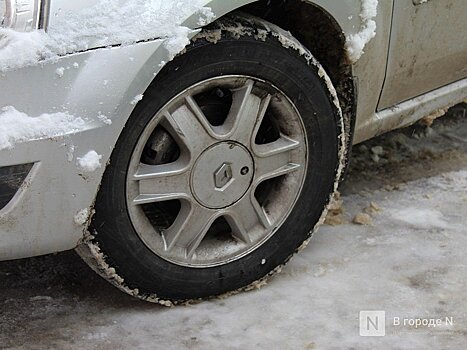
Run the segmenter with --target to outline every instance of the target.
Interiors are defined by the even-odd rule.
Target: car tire
[[[91,236],[86,247],[96,247],[102,259],[94,259],[94,268],[107,278],[111,268],[112,282],[124,290],[146,300],[174,303],[206,298],[247,288],[278,270],[309,238],[314,228],[322,221],[326,206],[335,190],[342,170],[346,144],[342,115],[329,78],[309,52],[287,33],[264,21],[237,15],[225,18],[199,34],[182,54],[166,65],[151,84],[134,110],[119,138],[105,172],[95,205],[95,212],[89,230]]]

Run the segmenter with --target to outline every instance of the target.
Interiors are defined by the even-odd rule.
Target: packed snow
[[[139,301],[124,294],[97,276],[70,252],[45,257],[0,263],[1,300],[0,309],[0,341],[6,348],[115,349],[266,349],[461,349],[465,348],[467,283],[465,247],[467,243],[467,227],[462,215],[467,207],[467,202],[462,197],[467,185],[465,171],[446,174],[454,181],[449,188],[442,189],[434,185],[444,180],[442,176],[407,183],[401,190],[391,192],[381,191],[365,195],[343,195],[348,219],[370,201],[378,202],[382,210],[374,216],[375,226],[360,226],[349,222],[338,226],[324,226],[315,234],[310,245],[290,262],[277,276],[259,290],[197,304],[167,308]],[[389,209],[396,206],[402,208],[412,201],[418,210],[437,210],[457,224],[450,229],[422,229],[416,226],[402,227]],[[361,310],[386,310],[386,337],[359,337],[358,315]],[[436,317],[453,316],[454,326],[431,328],[396,327],[392,323],[393,317]],[[434,197],[426,198],[425,192],[430,191]]]
[[[73,116],[65,112],[49,113],[45,113],[35,117],[30,116],[17,110],[11,106],[7,106],[0,109],[0,150],[13,148],[15,144],[33,139],[50,138],[66,134],[74,133],[84,129],[86,123],[82,118]]]
[[[94,47],[105,47],[113,45],[128,45],[136,42],[158,38],[167,39],[164,44],[168,50],[170,60],[189,43],[190,29],[180,24],[194,13],[198,15],[198,25],[204,25],[214,19],[214,15],[209,7],[204,7],[205,0],[180,0],[176,1],[154,0],[126,0],[122,1],[108,0],[99,0],[97,4],[77,12],[62,13],[51,22],[47,32],[40,30],[24,33],[4,28],[0,29],[0,71],[4,71],[37,64],[40,60],[56,59],[61,55],[84,50]]]
[[[444,229],[449,228],[449,224],[446,221],[443,215],[440,211],[432,209],[421,208],[413,207],[409,207],[401,209],[394,209],[389,212],[395,219],[395,220],[399,221],[404,225],[410,225],[410,226],[422,229]]]
[[[100,162],[102,158],[102,155],[99,155],[95,150],[91,150],[83,156],[81,157],[77,157],[77,166],[79,170],[90,173],[95,171],[102,166]]]
[[[346,48],[349,59],[353,63],[357,62],[363,54],[365,46],[369,43],[371,39],[375,37],[376,33],[376,23],[374,19],[377,15],[378,0],[361,0],[361,11],[360,15],[361,23],[360,31],[354,34],[349,35],[346,39]]]
[[[136,95],[130,103],[131,105],[135,105],[140,101],[142,100],[144,96],[142,95],[144,94],[138,94],[140,95]]]
[[[89,209],[87,208],[83,209],[82,209],[75,215],[74,220],[75,224],[79,226],[80,226],[84,225],[87,221],[89,217]]]

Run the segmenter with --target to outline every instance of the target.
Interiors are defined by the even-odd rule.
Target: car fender
[[[104,171],[116,142],[138,100],[162,67],[161,62],[170,60],[170,54],[164,46],[164,39],[156,39],[131,45],[91,49],[87,51],[67,55],[33,65],[0,73],[0,107],[11,106],[33,118],[45,113],[64,112],[87,121],[85,127],[78,132],[26,140],[16,143],[12,149],[6,148],[0,149],[0,167],[30,163],[35,164],[25,181],[8,205],[0,210],[0,260],[12,259],[45,254],[75,248],[85,234],[93,209],[93,205]],[[228,2],[220,1],[206,1],[206,6],[211,7],[217,18],[251,1],[245,0]],[[77,159],[94,150],[100,157],[100,167],[89,173],[83,172],[77,165]],[[76,2],[58,0],[50,4],[62,5],[60,13],[70,10],[79,10],[79,6],[90,6],[95,0]],[[193,14],[181,24],[193,28],[191,35],[196,35],[197,15]]]

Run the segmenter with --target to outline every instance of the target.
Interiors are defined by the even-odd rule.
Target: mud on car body
[[[0,43],[0,260],[22,258],[76,248],[91,267],[124,291],[144,299],[169,304],[217,295],[258,286],[303,247],[324,218],[326,207],[341,178],[351,145],[413,122],[429,114],[465,100],[467,93],[465,41],[457,39],[465,30],[466,3],[446,0],[429,2],[358,0],[340,2],[323,0],[251,1],[200,0],[171,2],[132,0],[121,1],[1,0]],[[426,18],[433,18],[437,30],[426,36]]]

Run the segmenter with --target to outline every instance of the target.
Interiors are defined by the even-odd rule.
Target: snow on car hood
[[[61,13],[48,28],[47,32],[40,30],[25,33],[7,29],[0,29],[0,72],[37,64],[40,60],[55,59],[64,54],[86,50],[93,47],[104,47],[112,45],[128,45],[136,42],[158,38],[166,38],[165,44],[171,59],[189,43],[190,29],[182,25],[185,20],[194,14],[199,16],[198,21],[199,26],[209,23],[215,17],[210,8],[204,6],[206,0],[180,0],[176,1],[156,0],[101,0],[95,5],[76,12]]]

